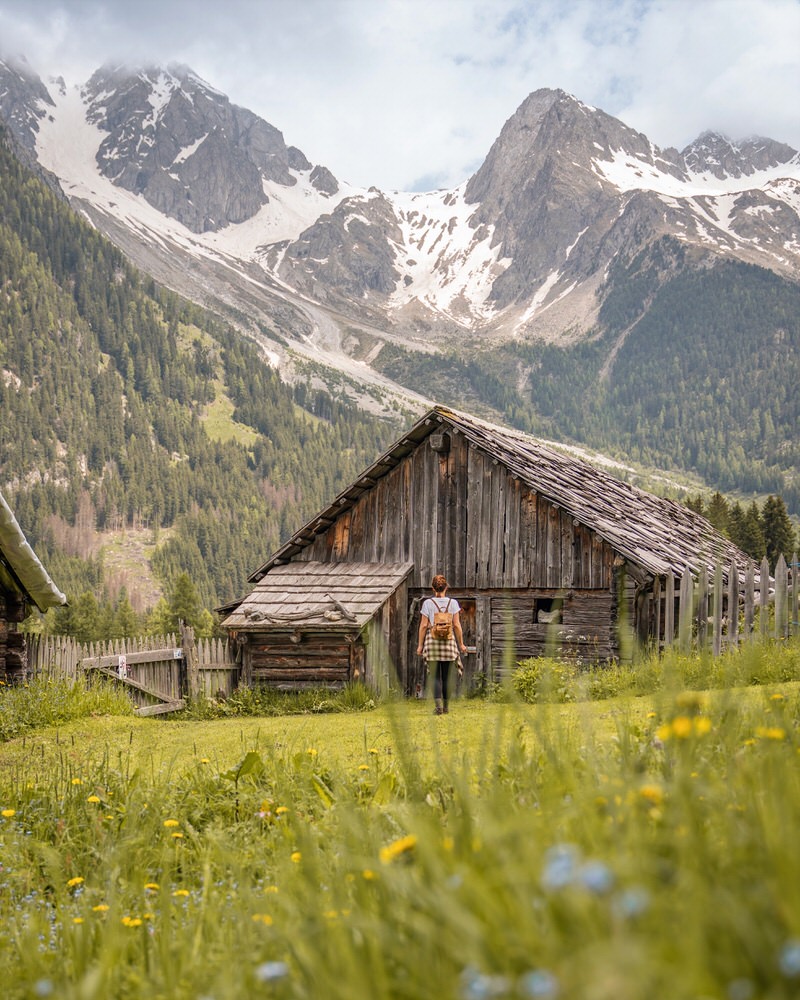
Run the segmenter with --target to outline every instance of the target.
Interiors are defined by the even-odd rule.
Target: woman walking
[[[422,603],[418,639],[417,654],[423,656],[428,667],[434,666],[434,684],[435,714],[440,715],[448,712],[448,686],[451,663],[457,662],[459,674],[462,670],[458,652],[466,653],[459,613],[461,609],[457,600],[446,596],[448,586],[446,578],[438,573],[432,580],[433,597],[428,598]]]

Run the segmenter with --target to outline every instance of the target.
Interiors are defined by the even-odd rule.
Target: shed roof
[[[42,611],[68,603],[66,597],[55,585],[27,541],[14,515],[1,492],[0,495],[0,586],[16,593],[32,602]]]
[[[373,616],[405,579],[414,567],[411,563],[376,564],[372,563],[328,563],[300,561],[271,568],[250,594],[239,603],[223,623],[224,627],[242,630],[262,630],[266,627],[289,629],[298,626],[352,631],[361,629]]]
[[[383,476],[387,474],[432,433],[444,430],[463,434],[469,443],[506,467],[509,473],[606,540],[628,562],[655,576],[671,572],[681,577],[688,568],[695,576],[702,567],[712,569],[719,560],[726,566],[735,562],[742,576],[753,561],[700,515],[680,503],[648,493],[575,456],[520,432],[439,405],[430,410],[403,436],[325,509],[300,529],[249,578],[255,582],[280,562],[291,559]]]

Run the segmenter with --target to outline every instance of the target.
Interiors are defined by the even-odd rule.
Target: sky
[[[250,109],[282,131],[287,144],[299,147],[312,162],[326,165],[338,178],[360,187],[413,191],[455,187],[477,170],[506,121],[530,92],[542,87],[560,88],[622,120],[661,146],[682,148],[708,128],[738,139],[758,133],[800,148],[800,0],[214,0],[0,0],[0,53],[24,57],[44,79],[61,74],[70,85],[84,83],[96,68],[109,61],[137,65],[183,63],[237,104]]]

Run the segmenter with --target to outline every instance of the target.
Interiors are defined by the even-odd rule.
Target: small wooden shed
[[[32,604],[41,611],[66,604],[66,597],[55,585],[30,546],[4,497],[0,492],[0,678],[9,684],[26,679],[28,669],[26,639],[17,627],[28,615]]]
[[[378,689],[394,678],[392,665],[404,663],[406,648],[402,638],[407,606],[407,579],[413,567],[411,563],[354,563],[305,562],[276,565],[263,575],[252,592],[228,615],[223,624],[239,643],[241,656],[241,680],[243,685],[262,684],[295,689],[313,685],[338,687],[357,679]]]
[[[556,643],[562,654],[586,662],[618,659],[626,648],[620,637],[631,632],[643,643],[661,641],[667,576],[736,564],[743,580],[750,560],[706,520],[682,504],[650,494],[567,452],[518,432],[439,405],[430,410],[379,459],[283,545],[249,577],[257,590],[226,619],[226,626],[248,642],[257,629],[245,614],[259,588],[282,572],[299,591],[325,566],[325,592],[342,595],[335,582],[384,568],[389,573],[375,609],[387,598],[397,571],[404,581],[393,597],[385,641],[402,686],[411,694],[423,680],[423,665],[415,654],[419,606],[435,573],[443,573],[460,604],[466,644],[474,649],[464,664],[468,684],[479,674],[496,681],[508,664],[525,657],[543,655]],[[258,642],[258,669],[264,679],[272,679],[288,650]],[[299,642],[290,661],[298,673],[313,662]],[[255,680],[256,653],[250,654],[251,678]],[[291,643],[291,630],[283,626],[284,643]]]

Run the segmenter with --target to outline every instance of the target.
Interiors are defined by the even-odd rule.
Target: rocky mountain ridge
[[[477,343],[538,339],[573,340],[596,334],[610,276],[666,236],[684,250],[682,266],[706,266],[723,257],[754,263],[795,281],[800,272],[800,157],[789,145],[756,137],[736,143],[707,131],[684,150],[660,149],[622,122],[560,90],[539,90],[528,96],[505,125],[479,170],[456,190],[412,194],[353,188],[285,142],[280,130],[236,105],[185,67],[132,69],[108,66],[98,70],[82,88],[68,88],[60,78],[45,84],[25,66],[0,62],[0,115],[22,145],[59,179],[68,198],[148,272],[193,299],[228,312],[274,340],[285,361],[285,346],[369,380],[367,362],[393,338],[414,350],[429,350],[470,336]]]

